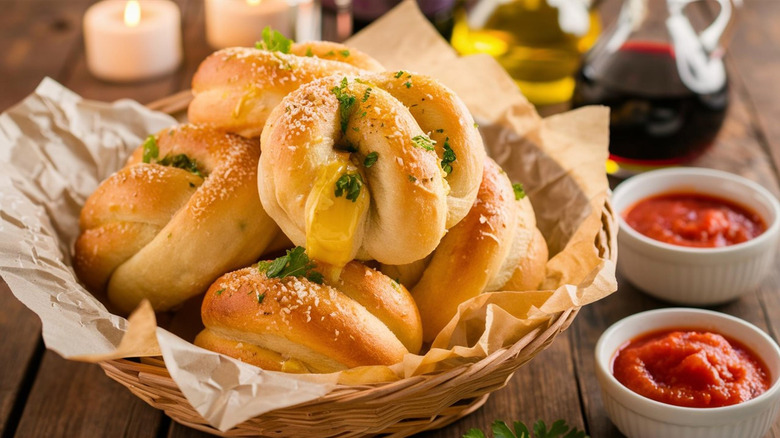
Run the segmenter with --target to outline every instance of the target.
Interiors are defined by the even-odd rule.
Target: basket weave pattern
[[[490,393],[504,387],[515,371],[548,346],[556,336],[568,327],[576,316],[579,309],[571,309],[553,316],[548,325],[536,328],[508,348],[500,350],[477,362],[436,373],[417,376],[388,383],[358,386],[339,386],[333,391],[319,399],[294,406],[272,411],[246,421],[223,433],[212,427],[193,409],[170,376],[161,357],[133,360],[123,359],[101,362],[100,365],[108,376],[125,386],[137,396],[152,406],[163,411],[174,420],[189,427],[220,436],[363,436],[367,435],[404,436],[445,426],[471,413],[483,405]],[[595,241],[601,257],[615,261],[617,228],[615,216],[608,201],[602,212],[602,228]],[[189,103],[190,93],[185,92],[155,103],[149,107],[173,114],[182,110]]]

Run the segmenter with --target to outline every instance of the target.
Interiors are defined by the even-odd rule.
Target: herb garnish
[[[159,155],[159,149],[154,135],[149,135],[145,141],[143,145],[143,163],[150,163],[152,159],[156,159]]]
[[[325,56],[335,56],[335,52],[332,50],[328,51],[330,52],[325,53],[324,57]]]
[[[348,80],[345,76],[339,86],[335,86],[331,90],[335,95],[339,103],[340,121],[342,135],[346,131],[350,115],[354,109],[354,105],[356,101],[356,97],[347,92]]]
[[[343,194],[349,201],[356,202],[360,192],[363,182],[361,175],[356,173],[354,174],[349,174],[345,173],[336,181],[335,188],[335,196],[340,198]]]
[[[305,56],[309,57],[313,57],[314,55],[312,50],[311,47],[307,47],[307,49],[305,53]]]
[[[524,191],[524,188],[522,183],[513,183],[512,185],[514,192],[516,201],[517,200],[519,200],[525,197],[526,195]]]
[[[366,102],[370,96],[372,89],[373,88],[369,87],[365,90],[362,100],[362,102]]]
[[[418,135],[414,137],[413,136],[412,141],[416,147],[422,148],[428,151],[434,151],[434,145],[437,142],[424,135]]]
[[[444,144],[444,148],[441,166],[444,171],[448,176],[453,170],[452,163],[456,160],[456,156],[454,152],[449,143],[449,137],[446,137]]]
[[[348,57],[350,55],[350,51],[348,50],[343,50],[339,52],[343,57]]]
[[[517,421],[513,423],[514,431],[503,421],[497,419],[491,426],[494,438],[588,438],[584,431],[579,431],[576,427],[572,428],[563,420],[555,421],[548,431],[546,424],[541,420],[537,421],[533,426],[533,436],[524,423]],[[472,428],[462,438],[485,438],[486,436],[481,429]]]
[[[183,169],[203,178],[204,177],[198,168],[197,161],[184,154],[168,155],[158,161],[159,153],[159,148],[154,135],[150,135],[145,141],[143,145],[143,157],[142,159],[144,163],[153,163],[161,165]],[[195,186],[190,182],[191,187]]]
[[[157,161],[157,164],[183,169],[188,171],[198,176],[203,177],[197,165],[197,161],[188,157],[187,155],[183,154],[179,154],[175,155],[167,155],[161,160]]]
[[[222,294],[226,289],[224,288],[217,290],[215,294],[218,296]]]
[[[401,70],[397,72],[394,76],[396,79],[401,77],[404,73],[404,72],[405,71]]]
[[[416,177],[412,175],[408,175],[408,178],[410,182],[416,182],[417,180],[417,178]]]
[[[378,152],[375,151],[370,153],[365,157],[364,161],[364,165],[367,169],[371,167],[375,164],[378,159]]]
[[[412,86],[411,80],[406,82],[403,84],[407,87],[405,88],[411,88]]]
[[[287,38],[281,33],[273,29],[269,26],[266,26],[262,32],[263,41],[256,42],[255,47],[261,50],[265,50],[273,52],[280,52],[286,54],[290,53],[293,41]]]
[[[271,278],[282,278],[290,276],[299,277],[303,277],[317,284],[322,284],[323,280],[322,274],[314,270],[316,267],[316,263],[308,258],[303,247],[299,246],[286,251],[286,255],[280,257],[272,261],[263,261],[258,263],[258,270],[265,273],[266,277]],[[265,298],[265,294],[258,295],[259,304]]]
[[[265,297],[266,297],[266,293],[261,293],[263,294],[257,293],[256,297],[259,305],[260,304],[263,302]]]

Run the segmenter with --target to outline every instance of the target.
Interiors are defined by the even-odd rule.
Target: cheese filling
[[[334,161],[320,168],[305,206],[306,216],[306,251],[309,257],[318,261],[332,266],[334,270],[330,272],[323,272],[324,276],[338,278],[342,267],[354,258],[359,248],[356,237],[360,229],[362,220],[367,211],[369,203],[369,196],[358,168],[348,160],[348,155],[344,154]],[[348,199],[349,191],[343,188],[337,197],[337,183],[344,175],[360,181],[359,194],[350,196],[356,200]]]

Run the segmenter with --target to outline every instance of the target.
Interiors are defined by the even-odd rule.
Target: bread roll
[[[206,293],[202,307],[202,316],[205,328],[194,341],[196,345],[231,356],[268,370],[295,372],[331,372],[364,365],[389,365],[399,362],[407,352],[417,353],[420,349],[422,332],[419,316],[414,302],[406,289],[384,275],[356,261],[345,265],[340,281],[334,284],[318,284],[302,277],[269,278],[255,266],[226,274],[217,280]]]
[[[424,341],[431,342],[456,313],[459,304],[486,291],[535,289],[544,278],[547,255],[546,243],[537,229],[533,209],[527,197],[517,200],[511,183],[505,173],[493,160],[488,158],[485,162],[484,174],[476,201],[466,217],[448,232],[423,270],[421,278],[416,284],[407,283],[418,306],[422,318]],[[387,272],[404,272],[396,267],[382,268]],[[412,266],[420,270],[419,262]]]
[[[373,259],[388,264],[406,264],[425,257],[435,249],[447,229],[464,217],[477,194],[485,155],[481,139],[472,118],[461,101],[448,89],[431,78],[405,72],[392,72],[354,77],[334,76],[309,83],[287,96],[271,114],[262,135],[263,152],[259,172],[259,191],[264,207],[296,245],[304,246],[314,259],[339,267],[353,259]]]
[[[254,262],[278,232],[278,228],[262,208],[257,191],[257,164],[260,152],[260,142],[194,125],[185,125],[158,132],[154,141],[138,148],[123,168],[103,182],[87,200],[80,215],[81,233],[75,244],[74,267],[79,278],[94,292],[107,291],[109,299],[119,312],[128,313],[146,297],[157,311],[169,310],[193,296],[204,292],[213,281],[225,272]]]
[[[192,86],[194,97],[188,109],[188,119],[194,123],[203,123],[248,137],[254,137],[259,135],[271,110],[288,94],[304,83],[333,74],[356,74],[369,71],[383,71],[381,65],[367,55],[337,43],[319,42],[293,44],[289,54],[259,49],[238,47],[220,50],[207,57],[201,64],[193,77]]]

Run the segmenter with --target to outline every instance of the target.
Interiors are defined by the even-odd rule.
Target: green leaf
[[[178,168],[191,172],[198,176],[203,177],[198,167],[197,161],[191,158],[184,154],[178,154],[176,155],[167,155],[162,159],[156,162],[161,165]]]
[[[522,183],[513,183],[512,185],[516,201],[517,200],[523,199],[526,195],[524,191],[524,188]]]
[[[401,77],[404,73],[404,71],[402,70],[400,71],[398,71],[394,76],[396,79]]]
[[[280,52],[288,55],[291,51],[291,46],[293,41],[285,37],[284,35],[268,26],[266,26],[262,32],[262,36],[263,40],[255,45],[257,49],[265,50],[273,52]]]
[[[514,426],[514,430],[517,437],[518,438],[531,438],[531,435],[529,430],[526,425],[522,422],[518,421],[515,421],[513,425]]]
[[[364,165],[367,169],[371,167],[377,162],[378,158],[378,152],[375,151],[370,153],[365,157],[364,161]]]
[[[346,173],[341,175],[335,184],[335,196],[339,197],[343,195],[349,200],[356,202],[363,184],[362,177],[358,174],[350,174]]]
[[[463,438],[486,438],[484,432],[478,429],[474,428],[473,428],[469,430],[463,436]]]
[[[316,271],[316,263],[308,258],[304,248],[299,246],[287,251],[285,255],[278,258],[272,261],[267,261],[258,263],[258,268],[260,272],[265,272],[266,277],[271,278],[282,278],[291,276],[298,277],[303,277],[315,283],[321,284],[323,280],[322,274]],[[265,297],[265,293],[258,297],[259,304]]]
[[[494,438],[516,438],[514,434],[504,421],[499,420],[495,420],[491,426]]]
[[[149,135],[143,144],[143,163],[150,163],[153,159],[157,159],[159,155],[159,149],[154,135]]]
[[[366,102],[370,96],[372,89],[373,88],[369,87],[365,90],[362,100],[362,102]]]
[[[452,164],[457,158],[449,143],[449,136],[445,140],[444,145],[443,158],[442,156],[441,166],[444,171],[448,176],[453,170]]]
[[[222,294],[225,290],[225,288],[223,288],[218,290],[217,290],[215,294],[218,296]]]
[[[350,55],[350,51],[348,50],[343,50],[339,52],[343,57],[348,57]]]
[[[404,83],[404,86],[406,86],[406,88],[411,88],[412,86],[412,85],[411,81],[408,81]]]
[[[286,255],[278,258],[271,262],[270,266],[266,269],[266,276],[270,278],[281,277],[281,273],[289,263],[289,253]]]
[[[422,148],[428,151],[433,151],[434,149],[435,141],[431,139],[426,135],[418,135],[412,138],[413,144],[417,147]]]
[[[344,76],[339,86],[333,87],[331,90],[335,95],[339,103],[340,122],[342,134],[346,132],[349,119],[354,109],[354,105],[357,100],[355,96],[348,93],[348,79]]]
[[[312,50],[311,47],[307,47],[307,49],[305,53],[305,56],[309,57],[313,57],[314,55]]]
[[[258,292],[257,297],[258,304],[261,304],[264,300],[266,296],[266,294],[265,293],[259,294]]]

